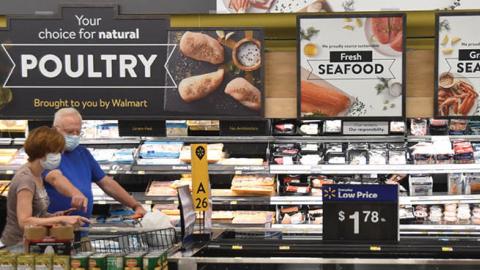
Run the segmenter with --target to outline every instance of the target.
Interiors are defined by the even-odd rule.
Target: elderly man
[[[45,172],[44,178],[47,183],[46,187],[50,200],[49,212],[68,211],[70,205],[78,209],[84,207],[84,212],[78,211],[73,214],[81,215],[90,218],[92,213],[93,205],[92,182],[97,184],[104,192],[124,205],[133,209],[138,216],[143,216],[146,212],[142,205],[131,196],[112,178],[106,175],[88,150],[84,147],[79,145],[82,122],[82,118],[79,112],[73,108],[64,108],[56,111],[53,125],[65,138],[65,148],[59,168],[55,170]],[[74,189],[60,193],[54,189],[59,187],[66,181],[70,181],[77,190]],[[72,199],[61,194],[72,194]],[[78,194],[78,190],[84,195],[83,197]]]

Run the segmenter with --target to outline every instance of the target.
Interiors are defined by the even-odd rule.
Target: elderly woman
[[[64,212],[51,214],[47,212],[49,204],[49,199],[42,180],[42,171],[55,169],[59,166],[61,159],[61,154],[65,146],[65,141],[63,136],[56,129],[47,127],[39,127],[30,133],[24,144],[25,151],[28,156],[28,162],[18,169],[11,182],[9,189],[7,201],[7,222],[0,241],[0,247],[12,247],[23,243],[24,228],[27,226],[36,225],[68,224],[72,225],[88,223],[88,219],[80,216],[66,216]]]

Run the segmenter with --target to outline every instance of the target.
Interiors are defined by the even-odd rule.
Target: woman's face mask
[[[61,154],[59,153],[48,153],[45,157],[45,158],[40,161],[42,167],[47,170],[52,170],[58,168],[60,164],[61,160]]]

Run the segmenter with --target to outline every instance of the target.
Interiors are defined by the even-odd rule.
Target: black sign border
[[[434,43],[435,41],[434,50],[435,57],[434,66],[434,90],[433,88],[434,94],[434,110],[433,114],[434,118],[441,119],[459,119],[480,120],[480,115],[466,116],[444,116],[440,115],[438,105],[438,82],[439,60],[439,30],[440,17],[451,17],[476,16],[480,16],[480,11],[451,11],[447,12],[443,11],[441,12],[435,12],[435,32]]]
[[[371,14],[373,13],[335,14],[305,15],[299,15],[296,19],[296,29],[297,65],[296,69],[297,73],[297,119],[300,120],[350,120],[367,121],[404,120],[406,116],[406,44],[406,28],[407,24],[406,21],[407,13],[403,12],[386,12],[380,13]],[[301,57],[300,42],[301,44],[300,33],[300,23],[302,19],[323,19],[346,18],[364,18],[387,17],[390,16],[398,16],[402,17],[404,33],[402,40],[403,45],[402,56],[402,116],[365,116],[361,117],[353,116],[331,117],[318,117],[314,116],[310,117],[302,117],[301,112],[301,76],[300,71],[301,67],[300,63]]]

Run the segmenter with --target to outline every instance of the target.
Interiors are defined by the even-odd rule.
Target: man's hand
[[[88,209],[88,199],[81,193],[77,193],[72,196],[71,203],[71,207],[82,211],[86,213]]]
[[[133,216],[132,214],[132,217],[133,219],[142,218],[147,212],[143,207],[141,204],[137,204],[133,209],[135,212]]]

